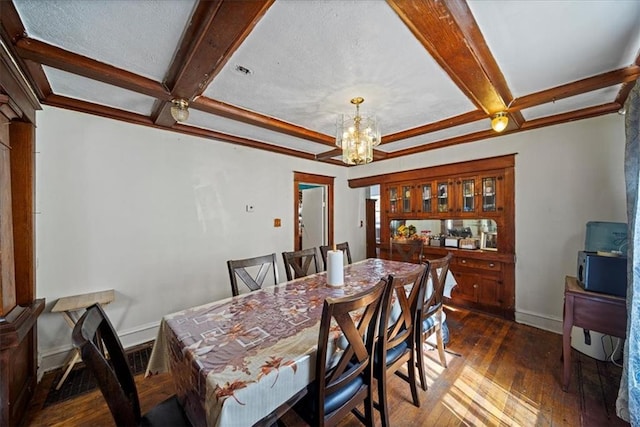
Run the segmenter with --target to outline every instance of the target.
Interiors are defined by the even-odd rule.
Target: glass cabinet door
[[[396,213],[398,210],[398,196],[397,187],[389,187],[389,209],[391,213]]]
[[[410,213],[411,211],[411,192],[412,186],[408,185],[403,185],[402,188],[402,212],[405,213]]]
[[[425,213],[432,213],[432,184],[423,184],[420,186],[421,190],[421,211]]]
[[[462,179],[462,212],[475,212],[475,181],[474,177],[469,179]]]
[[[439,213],[449,212],[449,194],[450,186],[447,181],[437,182],[437,208]]]
[[[482,208],[483,212],[494,212],[497,210],[496,191],[496,177],[486,177],[482,179]]]

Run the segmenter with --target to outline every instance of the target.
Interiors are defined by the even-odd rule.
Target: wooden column
[[[37,319],[44,307],[44,299],[36,299],[35,268],[35,231],[34,222],[35,200],[35,110],[40,108],[38,100],[8,49],[0,50],[0,426],[20,425],[35,389],[37,378]],[[0,33],[4,46],[10,46],[3,29]]]

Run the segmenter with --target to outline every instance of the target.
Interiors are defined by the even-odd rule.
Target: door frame
[[[294,213],[293,217],[294,231],[294,250],[301,250],[300,236],[298,211],[300,200],[300,194],[299,185],[303,183],[310,184],[324,185],[327,189],[326,195],[327,225],[327,237],[329,246],[333,245],[334,211],[333,207],[334,191],[334,181],[335,177],[320,175],[294,171],[294,183],[293,188],[294,194],[293,201]]]

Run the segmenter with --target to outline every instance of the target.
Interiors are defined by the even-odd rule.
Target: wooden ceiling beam
[[[640,76],[640,66],[634,64],[628,67],[587,78],[546,90],[538,92],[515,99],[509,109],[509,111],[516,110],[521,110],[552,102],[569,97],[612,86],[618,84],[633,82]]]
[[[266,116],[215,100],[201,96],[196,99],[191,105],[192,108],[262,128],[296,137],[330,146],[335,146],[335,137],[327,135],[285,122],[281,120]]]
[[[573,121],[595,117],[616,112],[621,106],[617,103],[610,103],[602,105],[583,109],[566,113],[545,117],[524,122],[517,128],[511,129],[509,128],[503,132],[497,133],[490,129],[485,130],[448,139],[387,153],[386,159],[398,158],[404,156],[452,146],[506,135],[548,126],[556,125]]]
[[[182,98],[191,99],[200,94],[222,69],[232,55],[244,41],[275,0],[244,1],[230,0],[220,0],[214,1],[200,0],[197,7],[192,20],[199,28],[194,31],[193,37],[185,37],[174,60],[167,77],[166,82],[173,95]]]
[[[190,101],[201,94],[213,79],[221,70],[235,51],[246,38],[275,0],[246,1],[224,0],[200,0],[197,5],[175,56],[165,78],[165,83],[170,90],[172,98],[181,98]],[[159,105],[153,112],[152,116],[157,124],[171,127],[176,121],[166,112],[170,111],[170,102]]]
[[[488,116],[482,111],[480,110],[476,110],[436,122],[392,134],[386,135],[382,137],[381,145],[429,133],[457,126],[484,119]]]
[[[591,118],[608,114],[615,113],[621,108],[620,104],[613,102],[614,103],[609,103],[568,112],[552,116],[544,117],[527,121],[522,125],[521,130],[529,130],[581,120]]]
[[[23,58],[61,70],[116,86],[152,97],[166,100],[171,99],[170,94],[162,84],[153,80],[119,68],[85,57],[28,37],[24,37],[18,40],[15,45],[19,55]]]
[[[504,111],[513,98],[505,79],[488,47],[480,30],[466,2],[462,0],[441,1],[435,0],[416,1],[412,0],[386,0],[421,43],[467,97],[473,102],[475,106],[489,116],[497,112]]]
[[[635,83],[635,80],[629,81],[622,84],[622,87],[619,92],[616,98],[616,102],[623,106],[625,104],[628,97]],[[636,57],[635,64],[636,66],[640,66],[640,54]]]
[[[315,155],[315,160],[324,160],[332,158],[338,156],[342,155],[342,148],[336,148],[331,150],[321,153]],[[379,150],[373,149],[373,160],[379,160],[383,159],[387,157],[387,153]]]

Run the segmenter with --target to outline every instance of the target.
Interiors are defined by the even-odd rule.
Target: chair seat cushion
[[[361,375],[360,375],[341,389],[334,393],[325,397],[325,414],[328,414],[334,411],[340,407],[357,393],[364,384],[364,381]]]
[[[427,331],[433,327],[435,326],[437,320],[435,315],[432,315],[423,320],[423,331]]]
[[[404,341],[392,348],[388,349],[387,348],[385,365],[389,365],[396,361],[399,357],[403,355],[408,348],[406,341]],[[374,359],[374,363],[377,364],[377,359],[378,358]]]
[[[149,427],[154,426],[179,427],[184,426],[191,426],[191,424],[178,400],[176,396],[172,396],[156,406],[143,416],[140,423],[141,426]]]
[[[437,316],[433,315],[423,320],[422,327],[423,332],[430,330],[435,324]],[[443,343],[448,345],[449,339],[449,329],[446,320],[441,324],[441,328],[443,337]]]

